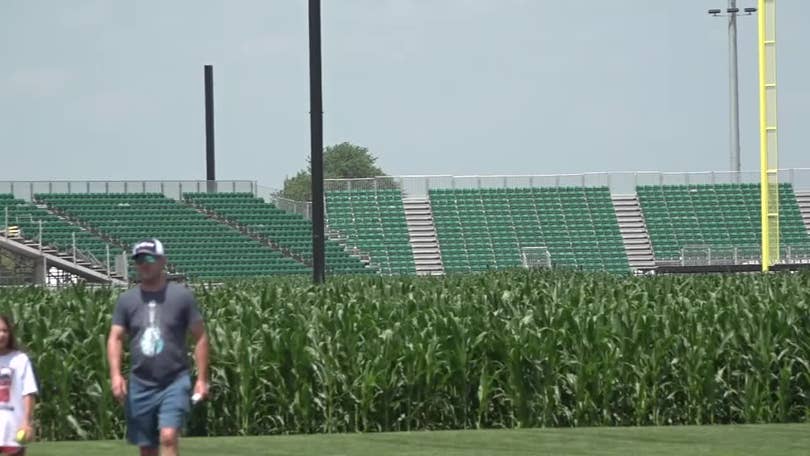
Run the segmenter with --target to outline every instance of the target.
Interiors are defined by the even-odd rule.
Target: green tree
[[[324,178],[329,179],[354,178],[365,178],[382,176],[386,174],[375,164],[378,158],[372,155],[367,148],[346,142],[332,146],[327,146],[324,151],[323,159],[324,165]],[[285,179],[284,186],[281,196],[285,198],[302,201],[311,201],[311,167],[309,163],[307,168],[298,172],[295,176]]]
[[[311,176],[309,172],[301,169],[295,176],[285,179],[284,186],[281,196],[285,198],[300,201],[311,201]]]

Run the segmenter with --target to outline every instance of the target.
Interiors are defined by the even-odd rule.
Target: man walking
[[[179,455],[178,439],[190,407],[191,383],[186,343],[187,333],[191,333],[195,345],[194,352],[198,374],[193,390],[195,398],[206,399],[208,392],[208,366],[209,346],[203,320],[193,294],[185,286],[168,281],[164,271],[166,260],[163,244],[157,238],[138,242],[132,249],[132,257],[136,263],[140,284],[120,295],[115,306],[107,347],[113,396],[126,407],[127,439],[131,444],[139,446],[141,456],[158,456],[160,449],[163,456]],[[123,376],[121,366],[124,340],[128,335],[131,365],[128,382]]]

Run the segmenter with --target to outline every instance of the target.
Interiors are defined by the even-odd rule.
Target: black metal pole
[[[214,129],[213,70],[212,65],[204,65],[204,72],[205,98],[205,122],[206,144],[206,176],[208,192],[215,192],[215,152]]]
[[[321,47],[321,0],[309,0],[310,92],[311,138],[311,178],[312,200],[313,252],[313,279],[316,284],[322,284],[325,279],[325,243],[323,173],[323,125]]]

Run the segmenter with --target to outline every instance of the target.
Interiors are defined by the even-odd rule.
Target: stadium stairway
[[[77,269],[80,276],[95,280],[97,274],[105,275],[117,280],[123,280],[124,276],[116,270],[115,256],[126,249],[85,226],[73,222],[47,210],[46,206],[41,206],[17,199],[12,194],[0,194],[0,224],[10,226],[8,238],[40,252],[74,264],[76,268],[84,268],[98,274],[84,273],[83,269]],[[111,255],[109,269],[106,263],[107,247]],[[42,229],[40,240],[39,226],[40,222]],[[75,239],[76,250],[72,247]],[[57,264],[58,269],[65,270]],[[6,229],[0,226],[0,231]]]
[[[430,202],[427,197],[409,197],[403,199],[405,215],[417,275],[440,275],[444,274],[440,250]]]
[[[808,233],[810,233],[810,191],[795,191],[796,198],[803,221]]]
[[[208,208],[204,205],[191,199],[189,194],[185,194],[182,202],[195,210],[202,215],[218,223],[226,225],[261,244],[278,252],[282,255],[296,262],[311,266],[304,258],[288,249],[283,248],[276,242],[263,235],[261,235],[251,230],[248,225],[232,219],[224,215],[213,209]]]
[[[278,250],[285,256],[311,267],[313,248],[312,225],[310,221],[299,214],[290,213],[250,193],[184,193],[184,202],[203,214],[240,231],[245,235],[263,244]],[[377,272],[372,268],[368,268],[359,258],[351,256],[346,250],[328,238],[325,243],[326,265],[327,272],[333,274],[365,274]]]
[[[78,277],[90,283],[109,284],[116,286],[125,286],[126,282],[121,275],[108,274],[105,269],[94,267],[86,262],[74,261],[51,248],[42,248],[37,244],[33,244],[28,241],[22,243],[22,238],[7,238],[0,235],[0,250],[10,252],[15,255],[35,260],[34,263],[42,266],[35,267],[34,275],[39,276],[33,283],[43,284],[48,282],[46,270],[52,267]]]
[[[652,246],[638,198],[636,194],[623,195],[615,194],[611,197],[628,260],[631,269],[638,270],[650,269],[655,267],[655,261]]]

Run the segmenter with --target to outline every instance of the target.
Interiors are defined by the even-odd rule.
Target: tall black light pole
[[[312,201],[313,251],[313,279],[316,284],[322,284],[325,279],[325,247],[323,172],[323,121],[322,88],[321,28],[321,0],[309,0],[310,98],[311,132],[311,179]]]
[[[214,129],[213,70],[212,65],[204,65],[204,72],[205,113],[206,154],[206,170],[207,192],[215,192],[215,152]]]

